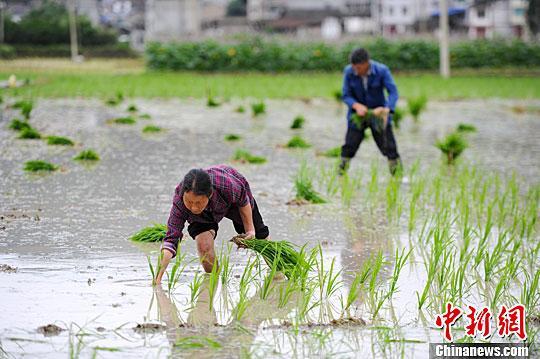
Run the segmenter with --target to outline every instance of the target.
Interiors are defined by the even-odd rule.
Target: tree
[[[540,0],[529,0],[529,6],[527,12],[527,19],[528,25],[532,33],[536,35],[540,33]]]
[[[246,16],[247,6],[247,0],[233,0],[231,1],[230,1],[227,7],[227,16]]]

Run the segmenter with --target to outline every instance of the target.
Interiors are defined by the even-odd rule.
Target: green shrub
[[[266,162],[266,158],[259,156],[255,156],[250,153],[246,150],[242,149],[237,149],[234,154],[233,159],[234,161],[238,161],[244,163],[257,164],[261,164]]]
[[[295,117],[290,127],[292,129],[301,129],[303,126],[305,122],[305,118],[302,116],[300,115]]]
[[[293,136],[286,145],[286,147],[291,148],[307,148],[311,147],[311,145],[301,137],[299,136]]]
[[[144,127],[142,131],[144,133],[154,133],[161,132],[162,130],[160,127],[152,125],[148,125]]]
[[[84,150],[80,152],[77,156],[74,157],[74,160],[81,161],[97,161],[100,159],[97,153],[94,151],[90,149],[86,150]]]
[[[40,133],[35,129],[31,127],[26,127],[28,128],[23,128],[20,132],[19,136],[17,137],[20,139],[40,139],[41,137]]]
[[[29,123],[26,121],[22,121],[18,119],[13,119],[10,123],[9,128],[16,131],[20,131],[31,127]]]
[[[224,141],[237,141],[241,139],[241,136],[236,134],[232,134],[226,134],[224,139],[226,140]]]
[[[438,148],[446,155],[447,163],[452,165],[456,160],[468,146],[468,144],[461,134],[456,132],[454,132],[446,136],[443,140],[437,141],[436,146]]]
[[[265,113],[266,111],[266,106],[264,102],[262,100],[261,102],[255,103],[254,103],[251,105],[252,111],[253,116],[255,117]]]
[[[424,95],[419,97],[413,98],[408,99],[408,109],[411,114],[412,115],[415,122],[418,122],[420,114],[421,114],[426,107],[427,103],[427,99]]]
[[[31,160],[33,161],[28,161],[25,163],[24,170],[29,172],[48,171],[50,172],[58,169],[58,166],[55,165],[41,160]]]
[[[54,145],[73,146],[74,144],[75,143],[71,140],[67,138],[58,136],[50,136],[48,137],[47,138],[47,144],[50,145]]]

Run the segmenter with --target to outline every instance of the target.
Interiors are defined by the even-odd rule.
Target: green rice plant
[[[178,340],[174,343],[174,347],[177,348],[186,350],[193,349],[198,349],[207,348],[215,350],[222,348],[222,344],[211,338],[202,336],[187,336],[189,337],[184,337]]]
[[[128,116],[126,117],[122,117],[113,119],[112,122],[116,124],[134,124],[136,123],[136,119],[134,117]]]
[[[538,311],[540,303],[540,269],[537,269],[534,274],[525,271],[525,280],[521,288],[520,299],[519,303],[523,304],[526,312],[529,316]]]
[[[229,283],[231,274],[232,272],[232,268],[230,265],[230,255],[232,248],[231,244],[227,244],[227,251],[224,251],[223,246],[221,250],[219,263],[221,263],[221,277],[222,285],[225,286]]]
[[[128,112],[137,112],[138,110],[137,106],[134,104],[130,104],[127,109]]]
[[[185,262],[186,254],[184,253],[180,253],[180,247],[179,245],[177,252],[174,264],[173,265],[170,274],[167,271],[167,278],[168,288],[169,294],[174,289],[178,282],[182,274],[185,270],[189,262]],[[183,266],[180,265],[184,262]]]
[[[41,134],[35,129],[29,126],[30,127],[24,128],[19,132],[19,134],[18,138],[21,139],[39,139],[41,138]]]
[[[13,119],[10,123],[9,128],[16,131],[20,131],[24,129],[28,129],[31,128],[30,124],[26,121],[22,121],[18,119]]]
[[[256,117],[265,113],[266,113],[266,106],[263,100],[259,102],[251,104],[252,113],[253,117]]]
[[[339,90],[336,90],[332,93],[333,97],[337,103],[341,103],[342,101],[342,91],[338,89]]]
[[[140,119],[144,119],[146,120],[151,119],[151,116],[147,113],[143,114],[142,113],[139,117]]]
[[[326,203],[326,201],[313,187],[312,178],[308,170],[306,162],[303,162],[300,167],[294,179],[294,185],[296,193],[295,198],[298,200],[304,200],[315,204],[319,204]]]
[[[97,161],[100,159],[97,153],[94,151],[90,149],[86,150],[81,151],[77,156],[76,156],[72,159],[79,161]]]
[[[401,272],[405,264],[409,258],[412,251],[411,247],[407,253],[404,247],[400,253],[396,248],[394,263],[394,270],[391,278],[389,290],[390,299],[397,290],[397,283]]]
[[[207,99],[207,107],[212,107],[210,108],[218,107],[222,104],[220,103],[211,96],[210,95]]]
[[[122,102],[124,100],[124,96],[122,92],[118,91],[115,96],[111,97],[106,100],[106,104],[111,106],[115,106]]]
[[[242,137],[240,135],[232,133],[228,134],[226,134],[224,138],[226,142],[227,141],[237,141],[241,139]]]
[[[297,320],[302,321],[308,321],[308,315],[310,311],[314,309],[319,305],[320,305],[320,301],[311,302],[313,297],[317,286],[310,282],[302,291],[302,295],[299,296],[298,303],[297,316]]]
[[[29,99],[27,100],[21,100],[16,102],[16,103],[11,107],[20,109],[21,113],[22,114],[24,118],[28,120],[30,117],[31,112],[33,109],[33,101]]]
[[[303,128],[303,126],[306,120],[305,120],[304,116],[300,115],[299,115],[294,118],[292,123],[290,126],[291,129],[299,129]]]
[[[205,277],[198,272],[196,272],[193,281],[189,284],[190,292],[190,302],[195,304],[201,292]]]
[[[466,133],[475,132],[477,131],[476,127],[470,124],[463,123],[459,123],[456,129],[456,131],[459,133]]]
[[[454,163],[455,161],[463,152],[468,146],[468,144],[464,138],[458,133],[455,132],[448,135],[442,140],[437,141],[436,147],[440,149],[446,157],[449,165]]]
[[[56,145],[69,146],[73,146],[74,144],[75,143],[71,140],[65,137],[57,136],[48,136],[47,139],[47,144],[50,145]]]
[[[311,145],[300,136],[295,135],[290,139],[286,145],[287,148],[299,148],[303,149],[311,147]]]
[[[269,267],[272,268],[275,264],[276,271],[281,272],[289,279],[291,279],[298,275],[300,271],[296,268],[298,267],[302,268],[308,265],[299,253],[294,248],[291,243],[284,241],[278,241],[259,239],[245,239],[241,236],[235,236],[230,240],[239,247],[252,250],[261,255]]]
[[[366,260],[363,265],[361,270],[357,274],[352,282],[347,295],[346,301],[343,307],[343,312],[348,314],[349,318],[350,316],[349,311],[352,304],[356,301],[364,287],[367,280],[370,276],[371,270],[371,260]]]
[[[132,235],[129,239],[133,241],[140,242],[161,242],[165,238],[167,230],[167,225],[163,224],[154,223],[153,226],[144,228]]]
[[[341,155],[341,146],[340,146],[329,149],[322,154],[326,157],[335,158],[339,158]]]
[[[259,156],[252,155],[251,153],[246,150],[242,149],[237,149],[234,154],[233,159],[234,161],[238,161],[242,163],[258,164],[262,164],[266,162],[266,158]]]
[[[404,118],[406,114],[406,110],[396,106],[392,115],[392,122],[397,130],[398,128],[399,130],[402,121]]]
[[[148,125],[144,127],[142,131],[144,133],[157,133],[162,131],[162,128],[154,125]]]
[[[218,264],[217,258],[214,258],[213,267],[212,265],[212,270],[211,270],[208,282],[209,303],[209,310],[212,310],[213,306],[213,304],[216,292],[219,283],[220,273],[220,268]]]
[[[235,112],[240,113],[244,113],[245,111],[245,107],[241,105],[240,104],[237,108],[236,106]]]
[[[157,264],[154,270],[150,256],[147,256],[147,259],[149,268],[152,278],[152,286],[156,286],[156,280],[157,276],[161,270],[161,265],[163,256],[163,252],[161,250],[157,260]]]
[[[423,95],[415,98],[409,98],[408,101],[408,110],[409,112],[412,116],[414,121],[417,122],[419,121],[419,117],[426,107],[427,103],[427,97],[423,96]]]
[[[33,172],[46,171],[50,172],[54,171],[58,169],[58,166],[55,165],[45,161],[39,160],[31,160],[33,161],[29,161],[25,162],[24,170],[28,172]]]

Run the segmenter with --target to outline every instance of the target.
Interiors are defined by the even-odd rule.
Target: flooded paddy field
[[[202,100],[158,100],[134,99],[114,107],[97,100],[74,99],[36,100],[29,123],[44,136],[64,136],[75,141],[75,146],[50,146],[43,139],[22,140],[8,127],[11,120],[21,116],[6,100],[0,125],[0,357],[226,357],[328,357],[361,358],[428,357],[430,342],[443,342],[443,330],[435,326],[435,316],[443,312],[446,301],[462,308],[488,306],[496,315],[501,305],[524,304],[527,316],[527,342],[539,341],[540,291],[538,287],[540,240],[537,230],[540,164],[540,113],[536,110],[516,111],[516,107],[538,109],[540,102],[484,101],[431,102],[417,124],[408,117],[395,133],[405,169],[403,178],[392,178],[371,136],[363,142],[346,178],[336,176],[335,159],[320,154],[341,144],[345,133],[345,109],[330,101],[316,99],[301,101],[266,101],[266,115],[251,117],[249,100],[234,99],[212,109]],[[183,272],[170,289],[165,279],[161,290],[152,287],[147,255],[155,265],[160,245],[133,243],[127,238],[144,226],[166,222],[175,186],[189,169],[229,162],[247,177],[273,240],[285,240],[313,251],[315,260],[303,290],[287,286],[287,279],[268,280],[268,268],[247,250],[228,249],[228,241],[235,233],[229,220],[221,221],[216,246],[221,258],[229,261],[229,270],[217,282],[203,275],[194,241],[186,237],[181,246]],[[455,166],[448,167],[434,144],[462,122],[476,126],[477,132],[466,135],[469,145]],[[327,204],[287,205],[295,196],[294,179],[301,166]],[[24,163],[30,160],[45,160],[60,167],[56,172],[25,173]],[[268,160],[263,164],[238,163],[230,160],[239,147]],[[89,165],[72,159],[84,149],[93,149],[101,159]],[[302,150],[283,147],[293,135],[301,135],[312,147]],[[110,119],[128,116],[127,104],[136,104],[135,124],[116,124]],[[290,130],[292,119],[301,113],[306,120],[303,130]],[[463,323],[453,327],[454,338],[468,342]],[[142,133],[148,124],[162,128],[158,133]],[[518,341],[515,335],[505,339],[493,335],[488,341]],[[223,138],[232,132],[242,138],[230,143]],[[241,104],[246,108],[245,114],[234,111]]]

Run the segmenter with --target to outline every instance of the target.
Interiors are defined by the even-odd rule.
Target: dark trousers
[[[390,160],[394,160],[400,157],[397,151],[397,146],[390,122],[384,131],[381,126],[379,126],[373,121],[369,121],[369,123],[363,123],[361,127],[358,128],[349,126],[345,137],[345,143],[342,147],[341,152],[341,158],[353,158],[358,150],[361,143],[364,138],[364,133],[367,128],[370,128],[374,139],[381,153]]]

